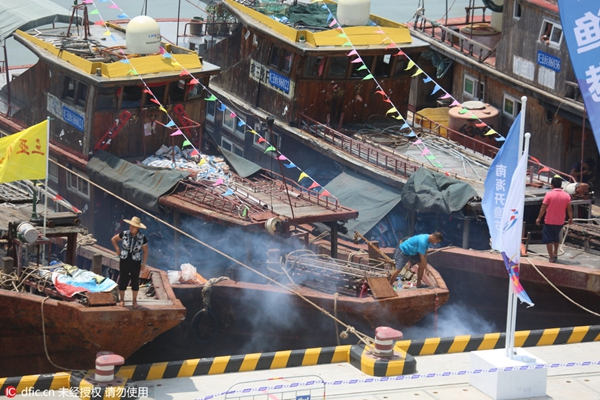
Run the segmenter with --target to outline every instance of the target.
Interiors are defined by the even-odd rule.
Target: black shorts
[[[420,262],[420,258],[419,254],[415,255],[408,255],[402,252],[399,247],[397,247],[394,254],[394,258],[396,265],[395,269],[399,269],[403,268],[406,263],[410,261],[411,266]]]
[[[560,243],[560,233],[564,225],[551,225],[545,224],[543,228],[542,235],[542,242],[545,244],[556,243]]]
[[[139,276],[141,268],[141,261],[134,261],[128,258],[124,260],[121,258],[119,266],[120,272],[118,284],[120,291],[125,291],[130,281],[131,281],[131,285],[132,291],[139,291]]]

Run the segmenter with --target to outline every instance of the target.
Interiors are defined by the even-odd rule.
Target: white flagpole
[[[50,119],[51,118],[47,117],[47,122],[46,153],[46,170],[44,186],[47,190],[48,186],[48,177],[49,155],[49,147]],[[46,192],[44,195],[44,207],[43,230],[43,238],[46,238],[47,204],[48,196]]]
[[[514,292],[512,282],[509,280],[507,311],[507,320],[505,340],[505,356],[512,359],[514,354],[514,338],[516,326],[517,305],[518,303],[517,296]],[[527,98],[526,96],[521,96],[521,115],[519,135],[519,153],[518,160],[520,160],[523,155],[523,150],[524,132]],[[524,153],[528,155],[529,142],[528,137],[525,144],[527,150]],[[526,181],[523,181],[523,185],[525,185]]]

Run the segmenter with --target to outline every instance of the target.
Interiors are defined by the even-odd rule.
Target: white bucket
[[[37,239],[39,234],[37,230],[30,223],[23,222],[18,225],[17,230],[17,236],[21,239],[25,240],[28,243],[34,243]]]

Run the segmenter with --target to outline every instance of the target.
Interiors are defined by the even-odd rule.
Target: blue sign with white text
[[[296,395],[296,400],[309,400],[311,399],[311,395],[298,395],[297,397]]]
[[[557,72],[560,72],[561,68],[561,59],[557,57],[551,55],[542,51],[538,51],[537,60],[538,64],[545,67]]]
[[[64,121],[70,124],[76,128],[83,132],[84,130],[84,117],[83,117],[78,113],[63,105],[63,117]]]
[[[273,86],[285,92],[285,93],[289,93],[290,89],[290,79],[273,71],[274,70],[269,70],[269,83]]]
[[[597,145],[600,146],[600,14],[598,1],[586,1],[558,0],[559,11],[563,30],[572,64],[583,99],[587,113]]]

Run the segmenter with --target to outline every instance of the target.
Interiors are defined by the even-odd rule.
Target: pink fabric
[[[571,199],[570,195],[566,193],[560,188],[556,188],[546,194],[542,203],[548,205],[545,215],[545,223],[549,225],[563,225],[565,221],[567,205],[570,204]]]

